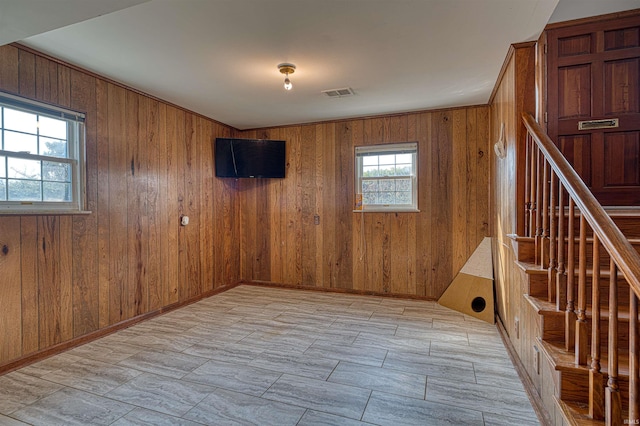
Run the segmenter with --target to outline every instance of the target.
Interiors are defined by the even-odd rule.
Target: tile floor
[[[278,425],[535,425],[539,424],[495,327],[430,302],[248,286],[239,287],[150,320],[0,377],[0,425]]]

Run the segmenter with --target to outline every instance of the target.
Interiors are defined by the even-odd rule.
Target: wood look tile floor
[[[241,286],[4,375],[0,377],[0,425],[316,425],[535,425],[539,423],[495,327],[432,302],[250,286]]]

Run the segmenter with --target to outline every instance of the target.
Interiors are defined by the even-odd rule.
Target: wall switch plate
[[[520,322],[518,317],[516,317],[515,319],[514,326],[514,330],[515,336],[518,340],[520,337]]]
[[[540,352],[538,347],[534,345],[533,347],[534,353],[534,368],[536,372],[536,374],[540,374]]]

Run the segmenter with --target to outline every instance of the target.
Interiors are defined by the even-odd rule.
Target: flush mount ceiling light
[[[279,68],[280,73],[285,74],[284,86],[285,90],[291,90],[293,86],[289,78],[289,74],[293,74],[294,73],[296,68],[295,65],[288,63],[283,63],[278,65],[278,70]]]

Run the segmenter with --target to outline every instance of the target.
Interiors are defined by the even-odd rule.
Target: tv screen
[[[216,138],[215,145],[215,171],[216,177],[229,178],[284,178],[286,165],[285,156],[285,141],[279,140],[251,139],[223,138]]]

